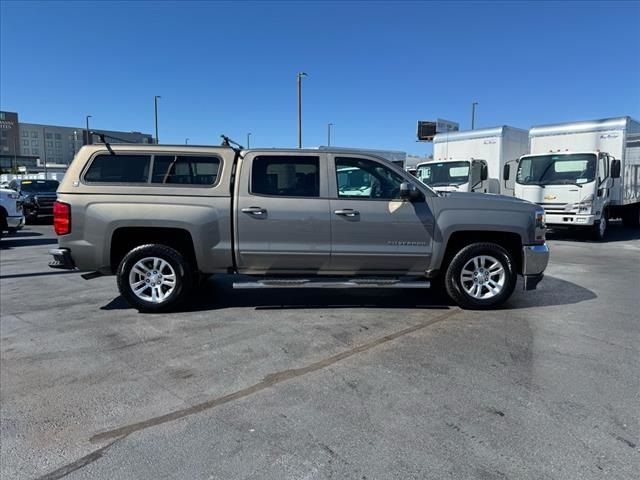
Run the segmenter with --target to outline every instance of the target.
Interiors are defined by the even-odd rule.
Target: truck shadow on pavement
[[[21,247],[38,246],[58,244],[57,238],[26,238],[14,237],[10,236],[10,237],[3,238],[0,242],[0,250],[6,250]]]
[[[603,244],[636,240],[640,239],[640,228],[623,227],[620,222],[612,222],[606,234],[605,240],[601,242],[592,239],[588,232],[584,232],[576,230],[551,230],[547,232],[547,240],[573,241],[583,243],[603,243]]]
[[[272,310],[338,308],[415,309],[445,309],[456,307],[441,288],[400,290],[368,289],[303,289],[234,290],[231,283],[239,277],[228,276],[212,278],[194,292],[193,298],[176,312],[196,312],[238,307],[253,307],[257,310]],[[523,292],[520,279],[512,298],[501,309],[511,310],[536,307],[574,304],[596,298],[596,294],[590,290],[570,282],[547,275],[535,291]],[[119,296],[100,309],[109,310],[131,309],[127,302]]]

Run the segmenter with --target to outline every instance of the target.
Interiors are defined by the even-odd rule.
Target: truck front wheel
[[[148,244],[134,248],[125,255],[118,268],[117,275],[117,282],[120,293],[130,304],[141,312],[165,312],[174,308],[184,301],[191,289],[194,275],[190,264],[179,252],[167,246],[158,244]]]
[[[447,269],[445,276],[445,284],[448,295],[462,308],[473,309],[485,309],[500,305],[510,297],[515,287],[517,278],[512,257],[505,249],[495,243],[474,243],[463,248],[454,256]]]

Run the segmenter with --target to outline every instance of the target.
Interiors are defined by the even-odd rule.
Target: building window
[[[59,148],[57,149],[61,148],[61,143],[60,141],[56,141],[55,144],[56,148]]]
[[[61,134],[57,133],[55,135],[55,139],[58,140],[62,139],[61,138]]]
[[[46,146],[49,147],[53,147],[53,141],[49,140],[46,141]]]
[[[23,140],[23,146],[29,146],[29,140]]]
[[[27,130],[23,130],[21,136],[24,137],[29,137],[29,132]]]
[[[25,155],[29,155],[30,153],[29,149],[27,148],[23,148],[22,150],[22,154]]]
[[[38,138],[38,132],[34,131],[31,132],[31,137],[34,138]]]
[[[53,134],[48,132],[45,135],[45,136],[47,139],[51,139],[53,138]]]
[[[35,155],[39,155],[39,149],[32,149],[32,154]]]
[[[32,140],[31,143],[31,145],[35,147],[39,146],[38,140]]]

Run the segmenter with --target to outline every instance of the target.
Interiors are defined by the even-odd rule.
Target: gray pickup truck
[[[510,298],[520,273],[525,290],[535,289],[547,265],[549,252],[545,242],[544,210],[531,203],[510,197],[469,193],[438,194],[400,168],[376,156],[343,150],[283,149],[238,149],[231,146],[97,145],[81,148],[59,187],[54,208],[54,225],[60,246],[51,250],[53,268],[86,270],[85,278],[115,273],[120,293],[133,307],[146,312],[168,311],[182,302],[197,283],[210,274],[244,274],[233,288],[426,288],[439,281],[453,300],[464,308],[493,308]]]

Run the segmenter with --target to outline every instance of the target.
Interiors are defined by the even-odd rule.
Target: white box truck
[[[529,133],[530,143],[530,153],[520,158],[515,179],[515,196],[542,205],[546,213],[546,222],[551,228],[574,227],[590,229],[595,239],[602,240],[605,236],[609,218],[622,218],[625,225],[638,226],[640,222],[640,123],[628,116],[598,120],[532,127]],[[508,178],[510,165],[503,172],[503,179]]]
[[[447,132],[435,135],[433,140],[434,146],[433,161],[417,165],[416,177],[437,191],[456,191],[513,194],[513,190],[507,190],[500,181],[505,163],[517,159],[528,151],[528,131],[508,126],[497,127],[456,132]]]

